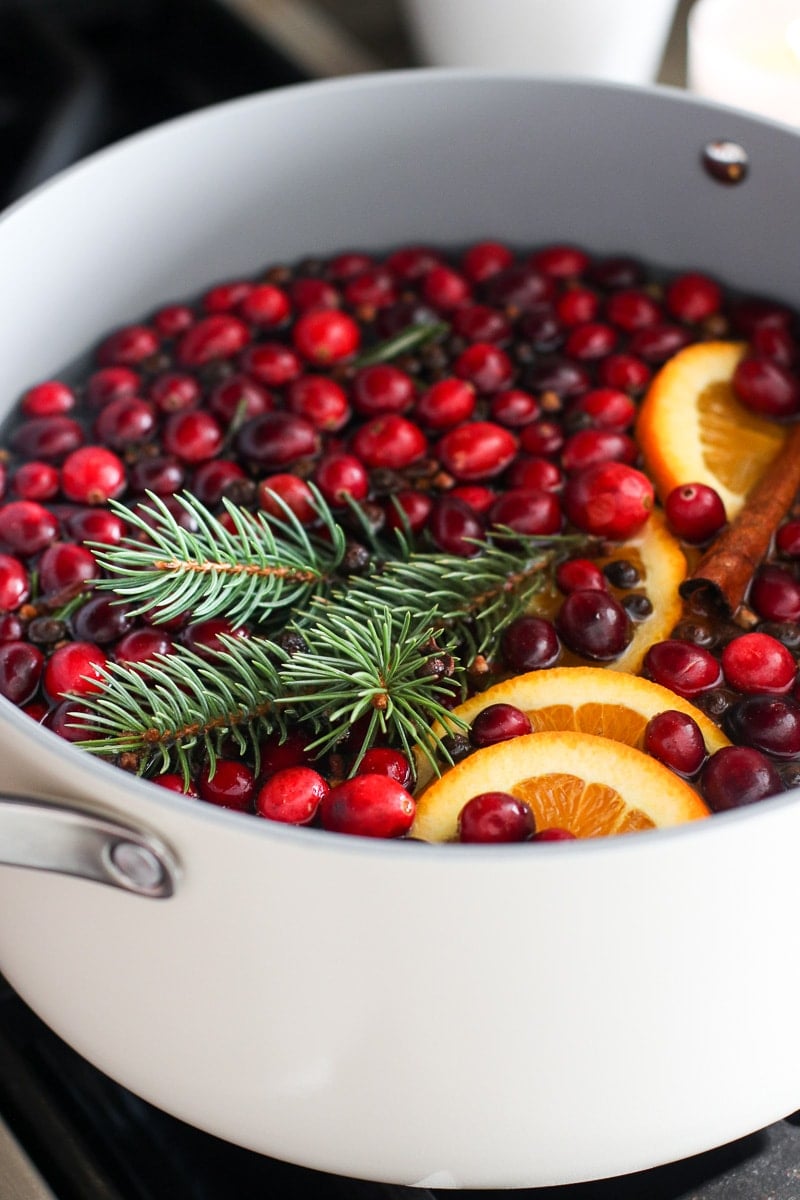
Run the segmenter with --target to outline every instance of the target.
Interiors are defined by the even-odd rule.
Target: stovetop
[[[339,39],[329,23],[341,0],[324,0],[318,15],[308,0],[250,0],[0,0],[0,209],[61,168],[100,147],[154,123],[215,102],[262,89],[296,83],[309,77],[309,63],[332,62],[338,71],[376,65],[368,49],[362,54],[349,35]],[[369,1183],[309,1171],[245,1151],[195,1130],[148,1105],[97,1071],[46,1028],[0,977],[0,1200],[264,1200],[304,1195],[359,1200],[436,1200],[479,1193],[432,1191]],[[610,1181],[517,1192],[522,1200],[800,1200],[800,1113],[730,1145],[672,1165]],[[348,19],[361,14],[375,34],[381,12],[389,19],[383,28],[396,29],[396,0],[346,1]],[[252,18],[283,13],[292,18],[285,39],[264,36],[268,24]],[[386,62],[401,66],[408,48],[393,42]],[[480,1192],[488,1200],[509,1193]],[[303,53],[286,53],[291,44]]]

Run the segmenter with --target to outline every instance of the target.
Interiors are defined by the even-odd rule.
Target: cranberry
[[[397,294],[394,280],[390,272],[382,268],[372,268],[356,276],[347,282],[345,289],[345,301],[354,308],[365,307],[374,310],[388,307],[395,303]]]
[[[104,685],[103,671],[107,662],[106,654],[93,642],[73,641],[58,647],[47,661],[44,671],[44,687],[49,696],[55,700],[63,698],[72,693],[83,695],[101,690]]]
[[[788,419],[797,415],[800,410],[800,382],[795,374],[779,363],[767,358],[753,356],[741,360],[735,369],[732,381],[733,390],[742,404],[756,413],[778,419]]]
[[[554,455],[560,452],[564,444],[565,439],[561,424],[557,421],[542,419],[533,422],[522,429],[520,435],[520,444],[523,450],[535,457]]]
[[[567,481],[563,496],[566,515],[575,526],[587,533],[616,540],[626,540],[643,526],[652,511],[654,500],[654,490],[650,481],[643,473],[624,463],[607,462],[596,464],[574,474]]]
[[[260,508],[272,516],[285,520],[287,515],[283,506],[285,505],[301,524],[310,524],[317,516],[313,493],[307,483],[296,475],[286,473],[267,476],[258,484],[258,501]]]
[[[531,808],[510,794],[501,792],[486,792],[472,798],[461,811],[458,822],[458,840],[463,843],[516,843],[530,840],[535,831],[535,823]]]
[[[146,662],[160,655],[166,655],[174,651],[174,642],[163,630],[149,627],[141,627],[124,634],[115,647],[114,656],[118,662],[134,665]]]
[[[401,489],[390,497],[387,504],[386,513],[387,524],[390,529],[403,530],[407,528],[412,535],[419,534],[425,526],[427,522],[433,507],[433,499],[429,494],[411,489]]]
[[[163,307],[153,314],[152,325],[163,338],[173,338],[182,333],[194,323],[195,315],[190,307],[176,304]]]
[[[408,789],[412,782],[412,772],[410,764],[406,756],[398,751],[384,747],[373,747],[365,752],[356,770],[356,775],[377,774],[387,776]]]
[[[31,460],[21,465],[15,472],[12,482],[13,489],[19,498],[23,499],[39,501],[50,499],[57,494],[60,486],[60,476],[58,471],[52,464]]]
[[[525,536],[545,536],[560,532],[562,525],[562,514],[559,499],[553,492],[533,489],[519,488],[507,491],[495,501],[489,512],[489,521],[490,525],[506,527]]]
[[[800,520],[789,520],[779,527],[776,534],[776,550],[784,557],[792,559],[800,558]]]
[[[290,316],[291,308],[289,298],[281,288],[268,284],[261,284],[248,289],[247,293],[238,301],[238,314],[247,322],[261,328],[273,328],[284,324]]]
[[[133,621],[129,611],[114,593],[91,596],[72,616],[70,621],[72,634],[79,641],[91,642],[103,646],[116,642],[130,631]]]
[[[464,275],[471,281],[476,283],[485,281],[511,265],[514,257],[512,251],[506,246],[501,243],[490,241],[485,241],[471,245],[462,256],[461,264]]]
[[[636,287],[644,279],[644,271],[642,265],[635,259],[625,256],[612,256],[592,263],[588,270],[588,275],[592,282],[598,286],[611,291],[619,289]]]
[[[626,431],[633,424],[637,411],[636,406],[627,393],[615,388],[606,387],[593,389],[576,398],[570,408],[571,414],[579,414],[589,420],[593,425],[619,433]]]
[[[75,406],[75,395],[72,389],[62,382],[55,380],[51,380],[36,385],[28,390],[24,395],[21,402],[21,411],[26,416],[32,418],[65,414],[71,411]]]
[[[426,246],[408,246],[397,250],[390,254],[386,260],[386,266],[394,276],[403,281],[410,281],[419,279],[426,274],[441,261],[440,255],[434,250]]]
[[[241,761],[217,758],[212,771],[208,764],[201,769],[198,779],[198,789],[201,797],[206,801],[222,807],[241,812],[252,811],[252,802],[255,789],[255,778],[252,769]]]
[[[701,483],[687,483],[671,490],[665,501],[665,514],[670,528],[675,535],[690,544],[702,544],[717,535],[726,523],[727,518],[723,502],[716,490],[709,486]]]
[[[486,283],[486,295],[489,303],[504,307],[516,314],[532,311],[551,299],[555,290],[553,279],[528,264],[513,264],[492,275]]]
[[[38,566],[40,585],[44,593],[56,592],[88,581],[97,577],[99,573],[97,562],[90,550],[84,546],[69,542],[54,542],[43,551]]]
[[[569,327],[579,326],[587,322],[593,322],[598,315],[600,308],[600,300],[598,294],[593,290],[587,287],[573,287],[567,289],[557,300],[555,306],[555,313],[562,324]]]
[[[358,252],[346,252],[333,258],[329,264],[329,275],[335,280],[344,280],[355,276],[371,268],[374,260],[368,255]]]
[[[631,633],[630,621],[623,607],[608,593],[593,589],[573,591],[565,598],[556,618],[556,629],[564,644],[576,654],[598,661],[609,661],[619,656],[630,641]]]
[[[317,465],[314,475],[314,481],[325,500],[334,507],[344,505],[348,496],[357,501],[365,500],[369,493],[369,476],[360,459],[348,453],[333,453],[324,456]]]
[[[763,632],[751,632],[735,638],[723,648],[721,662],[724,675],[729,684],[739,691],[747,693],[784,693],[789,691],[794,683],[797,672],[794,658],[790,651],[775,638]]]
[[[490,404],[490,414],[493,420],[507,427],[517,428],[528,424],[539,416],[540,408],[538,401],[529,393],[521,389],[511,389],[496,393],[492,398]]]
[[[224,424],[246,420],[270,411],[276,406],[270,393],[263,386],[246,375],[234,374],[224,380],[213,389],[208,404],[210,411]]]
[[[587,322],[572,329],[567,338],[564,345],[565,352],[569,357],[579,360],[593,360],[600,359],[610,354],[616,347],[618,340],[618,335],[611,325],[600,322]]]
[[[558,827],[551,827],[534,833],[532,841],[543,842],[576,840],[576,835],[566,829]]]
[[[662,319],[662,310],[657,301],[645,291],[638,289],[622,289],[613,293],[608,299],[605,306],[605,314],[608,320],[620,329],[629,333],[657,324]]]
[[[97,361],[102,366],[133,366],[150,358],[157,353],[160,347],[160,338],[155,330],[147,326],[134,324],[120,329],[113,333],[102,342],[97,351]]]
[[[540,311],[534,311],[526,314],[518,321],[518,334],[523,343],[527,342],[532,350],[544,355],[550,354],[559,349],[563,344],[566,334],[564,326],[548,308]]]
[[[79,720],[80,716],[91,716],[89,709],[73,700],[64,700],[47,710],[42,720],[43,726],[69,742],[79,742],[99,735],[91,732],[90,726]]]
[[[545,458],[520,456],[513,463],[506,478],[509,487],[523,487],[555,492],[560,491],[564,483],[564,474],[556,464]]]
[[[728,746],[720,749],[708,760],[700,781],[701,791],[709,807],[715,812],[721,812],[759,801],[782,791],[783,787],[780,776],[774,764],[758,750],[747,746]]]
[[[94,408],[100,408],[114,399],[139,394],[141,387],[141,378],[138,373],[126,367],[107,367],[96,371],[90,375],[86,388],[86,398],[90,406]]]
[[[56,539],[58,532],[58,523],[55,517],[41,505],[35,502],[19,500],[10,502],[0,507],[0,540],[12,551],[26,557],[37,554]]]
[[[692,334],[682,326],[660,323],[637,331],[631,339],[628,348],[631,354],[645,360],[649,364],[660,365],[692,341]]]
[[[0,554],[0,612],[7,613],[15,610],[28,599],[30,592],[30,582],[27,570],[17,557],[7,554]]]
[[[73,512],[66,520],[66,530],[72,538],[78,541],[98,542],[109,545],[118,545],[126,533],[126,526],[120,517],[110,511],[101,509],[84,508]]]
[[[544,618],[531,615],[523,615],[511,622],[503,632],[501,644],[503,659],[510,669],[517,673],[547,668],[555,664],[560,655],[561,648],[554,625]]]
[[[246,475],[240,466],[231,460],[223,459],[213,459],[201,464],[194,473],[191,489],[196,498],[209,507],[215,507],[238,482],[246,479]],[[173,492],[180,489],[172,488]]]
[[[44,655],[39,648],[26,641],[8,641],[0,645],[0,694],[18,706],[25,704],[32,699],[37,690],[42,673],[44,662]]]
[[[706,648],[678,639],[668,639],[650,646],[645,656],[644,663],[645,674],[655,682],[669,689],[684,698],[689,699],[718,686],[722,679],[722,672],[719,662]]]
[[[297,278],[289,284],[289,296],[291,304],[298,313],[306,312],[314,309],[339,307],[341,299],[338,290],[330,283],[325,280],[317,278]],[[243,317],[249,316],[244,306],[242,312]]]
[[[555,579],[558,589],[564,594],[579,590],[607,590],[606,577],[594,561],[582,558],[572,558],[564,561],[557,566]]]
[[[436,430],[449,428],[469,420],[473,413],[476,405],[476,397],[473,385],[463,380],[454,378],[445,378],[434,383],[419,396],[413,413],[419,421],[428,428]]]
[[[25,628],[24,624],[20,617],[11,612],[0,612],[0,642],[18,641],[23,639]],[[2,586],[2,579],[0,576],[0,589]],[[0,572],[2,568],[0,565]]]
[[[220,652],[226,650],[225,639],[242,638],[248,636],[245,627],[235,626],[225,618],[218,617],[192,622],[187,625],[181,634],[181,638],[185,646],[202,657],[211,660]]]
[[[597,370],[598,382],[604,386],[625,391],[638,396],[648,385],[653,371],[641,358],[629,353],[611,354],[599,363]]]
[[[474,718],[470,731],[470,739],[474,747],[482,748],[532,732],[533,728],[529,717],[517,707],[504,703],[495,703],[487,706]]]
[[[283,737],[278,733],[267,735],[259,744],[259,756],[262,780],[288,767],[308,765],[312,758],[308,749],[309,739],[302,733],[294,731]]]
[[[798,345],[788,330],[782,328],[766,327],[754,329],[750,339],[750,345],[751,351],[755,357],[771,359],[784,367],[792,367],[797,363],[798,355]]]
[[[666,308],[673,317],[688,324],[697,324],[706,320],[718,312],[722,303],[722,290],[718,284],[707,276],[696,272],[690,272],[677,277],[668,285],[665,295]]]
[[[298,377],[303,369],[298,355],[291,349],[281,343],[267,342],[250,347],[242,356],[243,369],[256,380],[268,387],[280,387]]]
[[[153,458],[143,457],[132,465],[129,472],[129,484],[132,492],[143,492],[150,491],[162,496],[172,495],[183,487],[186,477],[186,469],[176,458],[169,456],[158,456]],[[194,490],[197,490],[195,482]]]
[[[230,311],[246,297],[252,289],[252,285],[248,281],[238,280],[218,285],[213,287],[204,294],[201,301],[203,309],[209,313],[217,313]]]
[[[510,341],[512,334],[511,324],[505,314],[486,305],[470,304],[456,310],[451,317],[453,331],[456,335],[468,342],[481,342],[501,345]]]
[[[374,418],[358,429],[352,439],[352,450],[369,468],[383,467],[400,471],[423,457],[427,450],[427,440],[418,425],[394,413]]]
[[[163,447],[182,462],[191,463],[203,462],[215,456],[221,448],[223,441],[223,432],[218,421],[212,414],[202,410],[192,410],[173,414],[168,418],[163,431]]]
[[[740,700],[726,711],[724,719],[726,730],[733,742],[752,747],[781,760],[793,759],[800,756],[800,707],[790,698],[768,695],[753,695]]]
[[[150,782],[167,790],[188,796],[192,798],[199,798],[199,793],[193,781],[185,782],[183,775],[175,773],[166,773],[153,778]]]
[[[589,389],[591,382],[589,372],[583,364],[565,358],[551,357],[538,360],[528,370],[527,383],[535,392],[552,393],[563,400],[579,395]]]
[[[183,334],[177,345],[176,356],[180,365],[187,367],[198,367],[217,359],[232,358],[241,352],[251,339],[247,325],[235,316],[228,314],[214,314],[200,320]]]
[[[573,279],[582,275],[588,268],[591,260],[586,252],[580,248],[569,244],[554,244],[535,251],[531,256],[529,261],[534,268],[548,276],[560,279]]]
[[[754,576],[749,592],[749,603],[762,619],[780,622],[800,620],[800,582],[787,570],[779,566],[769,564],[760,568]]]
[[[583,429],[573,434],[566,440],[561,453],[561,464],[564,470],[571,473],[599,464],[613,461],[633,464],[638,456],[638,447],[633,438],[626,434],[606,429]]]
[[[176,372],[169,372],[158,376],[152,383],[149,390],[149,398],[160,412],[171,413],[196,407],[201,400],[201,391],[199,383],[192,375]]]
[[[154,406],[139,397],[122,397],[108,403],[100,412],[94,423],[93,432],[96,440],[116,450],[148,441],[155,431],[157,420]]]
[[[464,304],[470,299],[471,289],[468,280],[458,272],[444,265],[437,265],[428,272],[422,281],[422,293],[424,300],[440,311],[447,312]]]
[[[57,415],[56,416],[35,418],[25,422],[17,428],[12,437],[12,446],[19,453],[27,458],[58,462],[84,443],[84,435],[82,427],[72,417]]]
[[[331,788],[318,772],[304,765],[292,765],[276,772],[260,788],[256,797],[256,812],[259,817],[296,825],[306,825],[314,819],[321,802],[328,794]]]
[[[88,445],[76,450],[67,457],[62,468],[62,490],[67,499],[90,505],[106,503],[109,499],[119,496],[125,487],[125,467],[119,456],[102,446]]]
[[[352,777],[331,789],[320,805],[320,814],[323,827],[330,831],[370,837],[390,838],[401,836],[408,832],[415,816],[415,803],[413,798],[399,783],[385,775],[366,774]]]
[[[515,456],[518,444],[516,437],[509,430],[492,422],[478,421],[457,426],[443,436],[438,446],[438,456],[444,469],[460,481],[471,482],[492,478],[507,468]]]
[[[292,337],[294,347],[303,358],[315,364],[335,363],[352,357],[359,348],[361,335],[359,325],[346,314],[337,310],[327,309],[308,312],[300,316],[293,328]]]
[[[697,723],[689,714],[674,710],[665,710],[650,719],[645,729],[643,746],[646,752],[679,774],[687,778],[697,774],[706,759],[706,749],[702,733]]]
[[[353,406],[359,414],[369,417],[390,413],[403,413],[413,404],[415,393],[414,382],[410,375],[394,366],[387,364],[379,364],[364,368],[357,373],[353,381]]]
[[[343,428],[350,418],[350,408],[346,393],[335,381],[324,376],[305,375],[292,382],[287,388],[287,408],[292,412],[306,419],[318,429],[325,432],[334,432]]]
[[[236,439],[236,445],[241,455],[258,467],[271,469],[288,466],[302,458],[313,457],[319,452],[319,435],[310,422],[296,415],[282,412],[270,412],[248,421],[240,430]]]
[[[480,393],[493,393],[507,388],[513,379],[514,369],[511,360],[503,350],[490,343],[475,342],[466,348],[456,359],[453,369],[457,376],[473,384]]]
[[[480,547],[474,543],[483,537],[484,529],[479,517],[469,506],[457,499],[444,494],[436,500],[431,511],[429,522],[429,532],[436,545],[446,553],[466,557],[471,557],[480,552]]]
[[[755,297],[751,297],[734,304],[732,311],[733,324],[737,331],[748,338],[757,330],[765,328],[775,328],[790,329],[795,319],[791,309],[771,301]]]
[[[479,514],[483,515],[487,513],[497,498],[497,493],[489,487],[475,484],[466,484],[452,487],[448,494],[458,499],[466,504]]]

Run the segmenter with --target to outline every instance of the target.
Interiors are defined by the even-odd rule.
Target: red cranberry
[[[186,477],[185,467],[176,459],[168,456],[158,456],[154,458],[141,458],[131,466],[128,481],[132,492],[141,492],[150,491],[162,496],[172,495],[183,487]]]
[[[644,747],[645,751],[677,773],[687,778],[697,774],[706,759],[706,748],[700,728],[690,715],[676,710],[665,710],[650,719],[644,733]]]
[[[330,831],[370,837],[390,838],[401,836],[409,831],[415,815],[415,803],[413,797],[396,781],[384,775],[367,774],[354,776],[335,787],[321,801],[320,814],[323,827]]]
[[[571,473],[602,463],[613,462],[622,462],[632,465],[638,456],[638,447],[633,438],[626,434],[606,429],[582,429],[573,434],[566,440],[561,453],[561,464],[564,470]]]
[[[518,488],[507,491],[496,500],[489,512],[489,523],[494,526],[504,526],[524,536],[545,536],[560,532],[562,525],[562,516],[561,507],[558,497],[552,492],[541,490]]]
[[[38,688],[44,663],[44,655],[36,646],[24,641],[9,641],[0,645],[0,694],[18,706],[25,704],[32,699]]]
[[[99,347],[96,355],[98,363],[102,366],[133,366],[150,358],[157,353],[160,347],[160,338],[154,329],[143,325],[131,325],[118,330],[105,339]]]
[[[25,630],[25,626],[20,617],[11,612],[0,612],[0,642],[19,641],[23,639]],[[0,563],[0,588],[2,588],[2,566]]]
[[[315,364],[335,363],[352,357],[359,348],[361,335],[358,324],[346,314],[337,310],[329,309],[308,312],[300,316],[293,328],[292,337],[294,347],[303,358]]]
[[[690,544],[702,544],[717,535],[726,523],[727,519],[723,501],[714,488],[700,483],[687,483],[671,490],[665,501],[665,514],[670,528],[675,535]]]
[[[716,658],[706,648],[678,639],[668,639],[650,646],[645,656],[644,663],[645,672],[649,678],[686,699],[690,699],[717,686],[722,681],[722,671]]]
[[[503,313],[486,305],[470,304],[455,311],[451,318],[453,333],[469,342],[481,342],[501,345],[510,341],[512,334],[511,324]]]
[[[100,408],[112,400],[126,396],[139,394],[141,387],[141,378],[139,374],[127,367],[108,367],[96,371],[90,375],[86,388],[86,398],[90,406],[94,408]]]
[[[164,428],[162,441],[165,449],[182,462],[191,463],[203,462],[215,456],[221,448],[223,440],[223,432],[217,419],[211,414],[202,410],[191,410],[172,414],[167,420]]]
[[[115,647],[114,656],[118,662],[134,665],[144,663],[160,655],[166,655],[174,651],[174,642],[163,630],[150,627],[141,627],[124,634]]]
[[[487,513],[497,498],[497,493],[490,488],[481,485],[471,484],[452,487],[447,494],[458,499],[469,506],[476,512],[482,515]]]
[[[618,328],[629,333],[655,325],[661,321],[662,311],[657,301],[645,291],[637,289],[622,289],[613,293],[606,302],[605,315]]]
[[[0,554],[0,612],[7,613],[15,610],[28,599],[30,592],[30,582],[27,571],[18,558],[8,554]]]
[[[12,481],[13,489],[19,498],[28,500],[41,501],[50,499],[57,494],[60,486],[60,476],[58,470],[51,464],[33,460],[22,464],[16,471]]]
[[[470,741],[475,748],[482,748],[532,732],[532,725],[528,715],[515,706],[503,702],[487,705],[474,719],[470,731]]]
[[[334,432],[343,428],[350,418],[350,408],[346,394],[339,384],[324,376],[305,375],[292,382],[287,389],[287,408],[292,412],[307,419],[318,429],[324,432]]]
[[[535,831],[535,823],[531,808],[510,794],[501,792],[486,792],[472,798],[464,807],[459,815],[458,826],[458,840],[463,843],[516,843],[530,840]]]
[[[598,381],[603,386],[628,392],[633,395],[639,395],[647,387],[652,375],[652,370],[641,358],[629,353],[611,354],[600,362],[597,369]]]
[[[752,695],[734,704],[726,711],[724,721],[729,737],[737,744],[752,747],[781,760],[796,759],[800,754],[800,707],[789,698],[770,695]]]
[[[550,842],[572,840],[576,840],[576,835],[566,829],[558,827],[552,827],[536,832],[531,840],[539,842]]]
[[[587,467],[569,478],[564,489],[564,506],[567,517],[578,528],[592,535],[619,540],[627,539],[643,526],[653,508],[654,490],[650,481],[643,473],[624,463],[608,462]]]
[[[800,558],[800,520],[789,520],[779,527],[776,534],[776,550],[784,557],[792,559]]]
[[[405,372],[389,364],[379,364],[364,368],[357,373],[352,384],[354,409],[361,415],[369,417],[391,413],[403,413],[414,403],[415,391],[413,379]]]
[[[313,457],[319,452],[319,435],[310,422],[296,415],[282,412],[270,412],[248,421],[237,434],[236,443],[239,453],[258,467],[270,469],[288,466],[302,458]]]
[[[774,637],[760,632],[750,632],[734,639],[724,647],[721,657],[723,673],[729,684],[738,691],[749,693],[784,693],[789,691],[794,683],[797,672],[794,657],[786,647]]]
[[[21,411],[26,417],[33,418],[65,414],[71,411],[75,406],[75,396],[73,390],[65,384],[56,380],[51,380],[36,385],[28,390],[24,395],[21,402]]]
[[[149,398],[160,412],[171,413],[196,407],[201,400],[201,391],[199,383],[192,375],[176,372],[168,372],[157,377],[152,383],[149,390]]]
[[[419,421],[428,428],[436,430],[448,428],[469,420],[473,413],[476,405],[475,389],[472,384],[460,379],[452,378],[445,378],[434,383],[419,396],[413,413]]]
[[[211,659],[226,648],[224,639],[247,637],[247,631],[244,627],[232,625],[226,618],[218,617],[192,622],[184,628],[181,637],[185,646],[204,658]]]
[[[78,541],[97,542],[109,545],[118,545],[126,533],[126,526],[120,517],[107,510],[87,508],[77,510],[66,519],[66,530],[72,538]]]
[[[563,473],[557,465],[546,458],[519,456],[508,471],[507,480],[509,487],[531,488],[548,491],[557,492],[563,487],[564,479]]]
[[[152,436],[156,427],[156,415],[153,405],[138,397],[123,397],[112,401],[103,408],[94,422],[93,432],[97,440],[114,449],[121,449],[148,441]]]
[[[250,293],[252,286],[249,282],[238,280],[212,287],[203,295],[201,303],[204,310],[209,313],[217,313],[230,311]]]
[[[92,733],[89,725],[85,724],[79,719],[81,715],[90,716],[89,710],[84,706],[71,699],[62,701],[47,710],[41,719],[44,727],[50,730],[68,742],[78,742],[97,737],[98,733]]]
[[[548,276],[560,279],[573,279],[582,275],[588,268],[591,260],[586,252],[580,248],[569,244],[554,244],[535,251],[531,256],[529,261],[534,268]]]
[[[613,256],[593,262],[588,269],[589,278],[598,286],[610,291],[619,289],[636,287],[644,279],[644,271],[642,265],[635,259],[625,256]]]
[[[323,457],[319,462],[314,473],[314,481],[325,500],[334,507],[344,505],[348,496],[357,501],[365,500],[369,493],[369,476],[360,459],[346,453],[331,453]]]
[[[241,812],[248,812],[252,810],[252,802],[255,789],[255,778],[252,769],[241,761],[217,758],[212,772],[209,764],[202,768],[198,780],[198,790],[203,800],[219,806]]]
[[[559,453],[563,446],[565,439],[561,424],[554,420],[540,419],[522,428],[520,435],[520,445],[527,453],[536,457],[545,457]]]
[[[550,354],[561,347],[566,335],[566,330],[549,308],[524,314],[517,324],[518,334],[523,342],[529,343],[531,349],[542,355]]]
[[[54,542],[44,550],[38,565],[40,585],[45,593],[55,592],[98,577],[99,571],[96,559],[89,549],[76,543],[64,542]]]
[[[188,796],[192,798],[199,798],[199,793],[193,781],[185,782],[183,775],[175,773],[166,773],[153,778],[150,782],[167,790]]]
[[[547,668],[555,664],[560,655],[561,648],[554,625],[544,618],[531,615],[523,615],[510,623],[502,634],[501,646],[503,659],[510,669],[517,673]]]
[[[192,492],[201,503],[211,507],[217,506],[233,485],[246,478],[245,473],[237,463],[226,459],[214,459],[201,464],[194,473],[191,488]],[[172,488],[173,492],[180,489]]]
[[[520,389],[510,389],[505,391],[496,393],[492,398],[490,404],[490,414],[493,420],[507,427],[516,428],[526,425],[537,418],[540,412],[539,402],[529,393]]]
[[[555,313],[562,324],[569,327],[578,326],[595,320],[600,310],[600,300],[598,294],[588,287],[573,287],[566,290],[557,300],[555,306]]]
[[[759,801],[782,791],[783,787],[780,776],[774,764],[758,750],[747,746],[728,746],[720,749],[708,760],[700,782],[702,795],[713,812],[721,812]]]
[[[67,498],[76,502],[93,505],[106,503],[109,499],[119,496],[125,487],[125,468],[120,458],[111,451],[102,446],[88,445],[76,450],[67,457],[62,468],[62,491]]]
[[[438,252],[426,246],[410,246],[399,249],[390,254],[386,260],[386,265],[393,275],[402,281],[409,281],[420,279],[442,261]]]
[[[292,281],[289,286],[289,295],[291,303],[296,312],[301,313],[320,308],[334,308],[339,306],[341,299],[339,292],[333,285],[325,280],[317,278],[299,278]],[[243,310],[242,315],[247,317],[247,313]]]
[[[194,323],[195,315],[190,307],[178,304],[165,306],[153,314],[152,322],[153,326],[160,335],[165,338],[173,338],[182,333]]]
[[[234,374],[224,380],[213,389],[208,404],[210,411],[225,425],[250,419],[263,413],[271,411],[275,406],[272,396],[263,386],[246,375]]]
[[[390,529],[403,531],[407,528],[412,535],[419,534],[426,525],[433,506],[433,498],[427,493],[410,489],[402,489],[389,498],[386,508],[386,514],[387,524]]]
[[[779,363],[767,358],[748,357],[739,362],[734,372],[732,385],[737,398],[749,409],[759,414],[778,419],[788,419],[797,415],[800,410],[800,382],[795,374]]]
[[[106,654],[95,644],[90,642],[73,641],[58,647],[47,661],[44,671],[44,687],[49,696],[55,700],[66,697],[70,693],[83,695],[103,689],[103,670],[107,662]]]
[[[12,551],[24,557],[30,557],[38,553],[55,540],[58,534],[58,523],[55,517],[46,509],[36,502],[19,500],[10,502],[0,507],[0,542],[4,543]]]
[[[497,274],[513,263],[513,253],[509,248],[501,243],[490,241],[485,241],[471,245],[462,256],[461,265],[465,276],[474,283],[482,282]]]
[[[490,343],[475,342],[466,348],[456,359],[453,369],[457,376],[470,382],[480,393],[493,393],[507,388],[513,380],[514,368],[510,358],[502,349]]]
[[[673,317],[688,324],[699,324],[718,312],[722,303],[722,290],[718,284],[707,276],[696,272],[690,272],[677,277],[668,285],[665,295],[666,308]]]
[[[408,759],[399,751],[384,747],[373,747],[365,752],[356,770],[356,775],[376,774],[388,776],[408,790],[412,782],[412,771]]]
[[[329,273],[331,278],[335,280],[343,280],[352,278],[369,269],[373,266],[374,261],[370,256],[360,252],[346,252],[333,258],[329,264]]]
[[[267,735],[259,744],[259,757],[262,780],[288,767],[308,765],[311,760],[311,755],[308,749],[311,739],[296,730],[283,737],[278,733]]]
[[[328,794],[330,789],[326,781],[319,773],[304,765],[295,765],[276,772],[260,787],[256,797],[256,812],[259,817],[296,825],[306,825],[314,819],[321,802]]]
[[[268,284],[261,284],[248,289],[246,295],[239,300],[238,307],[239,315],[246,321],[261,328],[274,328],[283,324],[288,320],[291,310],[289,298],[281,288]]]
[[[285,520],[287,515],[283,506],[284,504],[301,524],[310,524],[317,516],[313,493],[307,483],[298,476],[287,473],[282,473],[267,476],[258,484],[258,499],[259,507],[273,517]]]
[[[766,565],[758,570],[752,581],[748,597],[749,603],[762,619],[781,622],[800,620],[800,583],[787,569],[774,565]]]
[[[601,569],[591,560],[580,558],[567,559],[559,564],[556,570],[556,584],[563,595],[578,590],[607,590],[607,581]]]
[[[584,361],[600,359],[610,354],[616,347],[618,340],[618,335],[611,325],[600,322],[587,322],[572,329],[567,338],[564,345],[565,353],[571,358]]]
[[[446,553],[470,558],[479,552],[480,547],[473,544],[483,537],[484,529],[479,517],[470,507],[459,500],[448,495],[438,497],[434,504],[429,519],[429,533],[435,544]]]
[[[177,345],[176,356],[179,363],[186,367],[197,367],[217,359],[232,358],[241,352],[250,340],[250,334],[247,326],[238,318],[229,314],[214,314],[200,320],[183,334]]]
[[[280,387],[298,377],[302,372],[302,365],[298,356],[291,348],[276,342],[269,342],[250,347],[242,357],[243,369],[255,379],[268,387]]]
[[[367,307],[374,310],[388,307],[394,303],[397,297],[395,282],[390,272],[382,268],[371,268],[348,281],[345,288],[345,301],[353,308]]]
[[[605,387],[593,389],[576,398],[569,409],[572,414],[579,414],[587,418],[593,425],[619,433],[626,431],[634,422],[637,411],[636,405],[627,393],[618,389]]]
[[[631,637],[630,621],[623,607],[610,595],[603,591],[590,589],[571,592],[564,600],[556,618],[556,629],[564,644],[576,654],[598,661],[609,661],[619,656],[626,647]]]
[[[468,301],[471,295],[470,285],[466,278],[451,268],[443,265],[439,265],[432,268],[425,276],[422,283],[422,297],[437,310],[447,312],[460,306]]]
[[[798,345],[789,330],[767,326],[755,329],[750,338],[750,348],[753,355],[758,358],[766,358],[774,361],[784,367],[792,367],[796,365],[798,357]]]
[[[67,416],[56,416],[36,418],[25,422],[16,429],[12,436],[12,447],[25,458],[57,462],[82,445],[84,438],[83,430],[77,421]]]
[[[427,450],[427,440],[418,426],[405,418],[394,413],[374,418],[357,430],[352,439],[352,451],[370,468],[382,467],[397,470],[401,470],[424,456]]]
[[[509,430],[492,422],[478,421],[460,425],[446,433],[438,444],[438,456],[443,467],[458,480],[472,482],[492,478],[506,469],[515,457],[518,445],[517,439]]]

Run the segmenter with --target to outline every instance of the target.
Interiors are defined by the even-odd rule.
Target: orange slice
[[[419,798],[411,836],[428,841],[451,841],[457,838],[459,813],[472,797],[488,791],[510,792],[531,808],[538,829],[565,828],[579,838],[598,837],[677,825],[709,816],[709,811],[695,789],[656,760],[627,744],[591,734],[570,732],[544,732],[514,738],[475,752],[435,781]]]
[[[675,354],[654,377],[641,408],[635,433],[642,450],[646,472],[651,476],[662,501],[673,488],[685,483],[703,483],[715,488],[722,498],[729,520],[738,513],[747,495],[778,452],[786,435],[784,428],[749,411],[736,400],[731,385],[732,376],[745,351],[745,344],[718,341],[693,344]]]
[[[665,687],[640,677],[614,672],[598,667],[558,667],[512,677],[467,700],[453,710],[453,715],[470,725],[484,708],[497,703],[510,704],[526,713],[535,732],[566,731],[593,735],[637,748],[641,747],[645,728],[650,718],[665,710],[678,710],[691,716],[699,724],[709,755],[730,744],[726,736],[703,712]],[[419,755],[418,761],[417,791],[421,791],[433,777],[431,766]],[[441,737],[447,730],[437,724],[433,730]]]

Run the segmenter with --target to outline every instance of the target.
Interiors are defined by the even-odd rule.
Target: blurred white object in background
[[[427,64],[532,71],[542,75],[580,76],[645,85],[655,81],[671,27],[678,0],[403,0],[411,32],[422,60]]]
[[[754,112],[773,119],[800,126],[800,0],[698,0],[690,15],[688,26],[688,85],[699,95]]]

